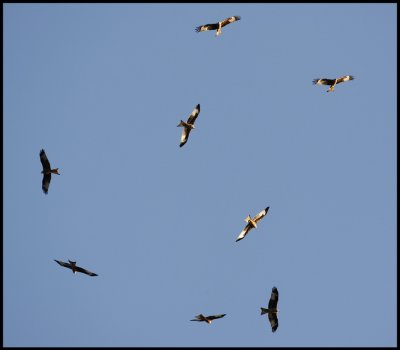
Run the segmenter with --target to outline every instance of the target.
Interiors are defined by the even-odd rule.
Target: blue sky
[[[397,137],[397,18],[394,4],[4,4],[3,9],[4,86],[3,153],[4,224],[3,247],[3,330],[5,346],[391,346],[397,345],[396,193]],[[266,316],[260,316],[260,306],[266,307],[273,285],[279,289],[279,329],[273,334]],[[60,168],[61,176],[53,176],[47,197],[42,193],[39,152],[44,147],[52,166]],[[186,119],[198,102],[202,109],[186,145],[179,147],[181,128],[176,127],[180,119]],[[243,19],[224,28],[218,38],[214,32],[195,33],[194,27],[236,15]],[[253,216],[269,205],[268,215],[241,242],[235,242],[248,214]],[[353,74],[355,80],[338,85],[333,93],[326,93],[327,86],[313,86],[313,78],[332,78]],[[73,260],[100,276],[91,277],[62,268],[52,260]],[[228,314],[210,325],[188,321],[198,314]]]

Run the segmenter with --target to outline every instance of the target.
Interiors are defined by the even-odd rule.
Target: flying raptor
[[[43,174],[42,185],[42,189],[45,194],[49,193],[48,192],[49,187],[51,179],[51,173],[59,175],[58,168],[54,169],[51,169],[50,163],[48,159],[44,150],[43,148],[40,152],[40,158],[42,165],[43,169],[41,173]]]
[[[210,30],[217,30],[216,35],[217,36],[219,36],[222,32],[222,27],[239,20],[242,18],[239,16],[232,16],[216,23],[211,24],[207,24],[200,26],[196,27],[195,30],[197,32],[207,31]]]
[[[74,274],[77,272],[80,272],[86,274],[90,276],[98,276],[97,274],[85,269],[78,266],[76,266],[76,261],[67,260],[70,262],[68,263],[54,259],[58,264],[64,267],[71,269]]]
[[[267,207],[259,213],[253,218],[249,215],[245,218],[245,222],[247,222],[247,224],[243,230],[241,232],[238,237],[237,236],[236,242],[239,241],[245,237],[252,228],[257,228],[257,222],[261,220],[267,213],[269,209],[269,207]]]
[[[277,331],[278,326],[278,319],[277,314],[279,311],[278,307],[277,309],[278,298],[279,300],[279,295],[278,291],[276,287],[273,287],[272,290],[270,299],[268,305],[268,309],[266,308],[261,307],[261,315],[268,313],[268,318],[271,325],[272,331],[273,332]]]
[[[208,322],[206,323],[211,324],[212,320],[213,320],[224,317],[227,314],[223,314],[215,315],[205,316],[201,314],[198,315],[194,317],[196,318],[189,321],[191,321]]]
[[[194,124],[196,119],[200,112],[200,104],[197,104],[197,105],[192,112],[188,118],[187,123],[182,120],[180,122],[177,126],[179,127],[183,127],[179,146],[182,147],[187,141],[191,130],[195,128]]]
[[[324,85],[330,85],[330,88],[326,91],[329,92],[333,92],[336,85],[337,84],[351,80],[354,80],[354,76],[350,75],[348,75],[335,79],[326,79],[328,78],[315,79],[313,80],[313,84]]]

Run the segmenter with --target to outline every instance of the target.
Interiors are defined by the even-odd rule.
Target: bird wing
[[[51,168],[49,161],[43,148],[40,152],[40,159],[42,164],[43,170],[50,170]]]
[[[197,32],[207,31],[210,30],[214,30],[218,29],[219,26],[218,23],[214,23],[212,24],[208,24],[196,27],[195,30]]]
[[[60,265],[64,267],[69,268],[71,269],[71,265],[68,263],[54,259],[54,261],[55,261]]]
[[[221,27],[224,27],[226,25],[234,22],[241,19],[241,17],[239,16],[231,16],[233,17],[229,17],[225,19],[221,22]]]
[[[249,224],[247,224],[244,229],[243,229],[239,235],[236,240],[236,242],[244,238],[251,229],[253,227]]]
[[[269,209],[269,207],[266,208],[256,215],[253,220],[256,222],[257,222],[263,218],[267,213]]]
[[[183,127],[183,128],[180,141],[180,147],[181,147],[187,142],[191,129],[186,127]]]
[[[76,266],[75,270],[78,272],[80,272],[86,274],[90,276],[98,276],[97,274],[83,268]]]
[[[277,307],[279,296],[279,295],[278,291],[276,287],[273,287],[272,290],[270,299],[268,304],[268,308],[271,309],[276,309]]]
[[[189,320],[192,321],[204,321],[205,319],[204,315],[200,314],[198,315],[197,316],[196,314],[195,319]]]
[[[211,315],[206,317],[207,319],[212,320],[224,317],[226,314],[219,314],[217,315]]]
[[[344,76],[337,79],[337,84],[351,80],[354,80],[354,76],[348,75],[346,76]]]
[[[278,326],[278,320],[277,313],[273,312],[274,313],[269,312],[268,314],[268,318],[271,325],[272,331],[273,332],[275,332],[277,330]]]
[[[333,85],[335,81],[335,79],[330,79],[322,78],[320,79],[315,79],[313,80],[313,84],[324,85]]]
[[[48,191],[51,179],[51,173],[47,173],[49,174],[43,174],[42,185],[42,189],[45,194],[48,194]]]
[[[197,105],[192,112],[188,118],[187,123],[190,124],[194,124],[195,121],[200,112],[200,104],[197,104]]]

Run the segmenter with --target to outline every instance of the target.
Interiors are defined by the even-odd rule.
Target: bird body
[[[245,218],[245,222],[247,222],[247,224],[243,230],[241,231],[236,240],[236,242],[239,241],[245,237],[252,228],[257,228],[257,222],[261,220],[267,213],[269,209],[269,207],[267,207],[259,213],[253,218],[249,215]]]
[[[219,36],[222,32],[222,27],[239,20],[242,18],[239,16],[233,16],[225,19],[216,23],[202,25],[195,28],[195,32],[199,32],[211,30],[217,30],[216,35],[217,36]]]
[[[206,323],[211,324],[212,321],[216,319],[224,317],[226,314],[213,315],[207,316],[202,315],[204,314],[200,314],[194,317],[196,318],[189,321],[208,322]]]
[[[42,188],[43,192],[47,195],[51,179],[51,174],[55,174],[60,175],[59,171],[59,168],[51,169],[50,163],[44,150],[43,148],[40,152],[40,158],[42,165],[43,169],[41,173],[43,174],[42,184]]]
[[[326,91],[329,92],[333,92],[335,87],[337,84],[351,80],[354,80],[354,76],[348,75],[342,77],[334,79],[329,79],[325,78],[315,79],[313,80],[313,84],[320,85],[330,85],[330,88]]]
[[[272,290],[270,299],[268,304],[268,308],[265,308],[261,307],[261,315],[266,314],[267,312],[270,325],[271,323],[272,332],[276,331],[278,327],[278,319],[277,315],[279,311],[278,307],[277,309],[277,304],[279,299],[279,295],[278,291],[276,287],[273,287]]]
[[[97,274],[90,271],[86,269],[76,266],[76,261],[67,260],[69,261],[68,263],[54,259],[58,264],[64,267],[71,269],[74,274],[77,272],[80,272],[86,274],[90,276],[98,276]]]
[[[179,146],[182,147],[187,141],[191,130],[195,128],[194,123],[200,112],[200,104],[198,104],[194,109],[188,118],[187,122],[180,120],[180,123],[176,126],[181,127],[183,127]]]

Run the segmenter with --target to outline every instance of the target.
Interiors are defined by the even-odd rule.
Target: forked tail
[[[261,311],[261,315],[262,315],[266,313],[268,313],[269,309],[268,309],[261,307],[260,306]]]

